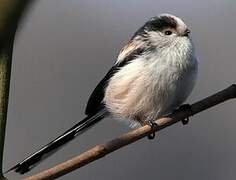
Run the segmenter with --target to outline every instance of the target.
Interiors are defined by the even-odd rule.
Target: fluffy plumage
[[[87,105],[86,112],[87,117],[50,143],[45,146],[35,153],[16,165],[11,170],[15,169],[17,172],[24,173],[28,171],[44,158],[49,156],[61,146],[74,138],[77,134],[82,132],[107,116],[111,116],[126,121],[130,121],[136,126],[145,124],[145,121],[154,120],[172,111],[184,102],[192,90],[195,83],[198,67],[198,63],[195,57],[192,42],[188,36],[189,31],[186,25],[180,18],[167,14],[163,14],[152,18],[141,27],[134,35],[127,44],[121,51],[115,64],[97,86],[91,95]]]
[[[183,103],[189,95],[192,90],[195,83],[197,72],[197,61],[194,54],[192,43],[188,36],[189,30],[182,20],[171,15],[166,14],[158,17],[154,17],[149,21],[134,34],[136,34],[121,52],[116,63],[119,64],[125,62],[127,56],[138,49],[141,53],[135,57],[133,61],[120,69],[119,71],[112,76],[106,89],[105,94],[104,101],[107,107],[114,117],[129,119],[136,122],[136,125],[144,124],[146,121],[156,119],[165,114],[169,113]],[[172,34],[168,35],[163,34],[167,30],[172,32]]]

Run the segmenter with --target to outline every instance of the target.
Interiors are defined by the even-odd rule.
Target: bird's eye
[[[164,34],[167,35],[171,35],[172,33],[172,31],[168,30],[164,31]]]

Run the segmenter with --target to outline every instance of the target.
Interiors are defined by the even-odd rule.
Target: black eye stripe
[[[148,22],[147,22],[137,31],[136,32],[132,38],[132,39],[138,35],[141,36],[146,37],[144,36],[148,33],[145,32],[152,31],[162,31],[167,28],[176,29],[177,27],[177,23],[175,19],[169,16],[159,16],[151,18]]]
[[[159,25],[163,27],[163,28],[167,27],[174,28],[174,30],[177,26],[177,23],[175,19],[171,17],[167,16],[163,16],[161,17],[160,18],[159,23],[162,25]]]
[[[167,28],[171,28],[176,29],[177,25],[177,22],[171,17],[166,16],[162,16],[157,18],[152,18],[150,21],[145,24],[147,30],[152,30],[157,31],[155,30],[161,31]]]

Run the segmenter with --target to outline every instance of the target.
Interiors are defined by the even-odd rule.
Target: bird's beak
[[[190,32],[190,31],[191,30],[187,29],[183,32],[182,36],[184,36],[188,37]]]

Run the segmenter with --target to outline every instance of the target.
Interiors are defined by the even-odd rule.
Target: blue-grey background
[[[149,18],[161,13],[171,13],[183,18],[191,30],[200,62],[199,77],[196,87],[188,100],[191,103],[226,87],[236,82],[236,59],[235,55],[236,49],[236,2],[232,0],[201,0],[197,1],[191,0],[128,0],[124,1],[108,0],[38,0],[29,10],[18,32],[15,44],[13,62],[11,87],[4,162],[5,170],[51,140],[84,117],[83,113],[88,98],[92,90],[114,62],[120,49],[138,28]],[[123,179],[138,180],[149,179],[172,180],[222,180],[234,180],[236,176],[236,129],[235,114],[236,101],[229,102],[213,108],[191,118],[189,125],[184,127],[180,123],[160,132],[154,141],[149,141],[145,138],[81,169],[75,171],[61,178],[63,179],[104,180],[118,180]],[[41,164],[27,175],[33,174],[70,158],[97,144],[103,143],[129,130],[122,123],[107,119],[79,137]],[[23,177],[13,173],[5,175],[10,179],[19,179]]]

